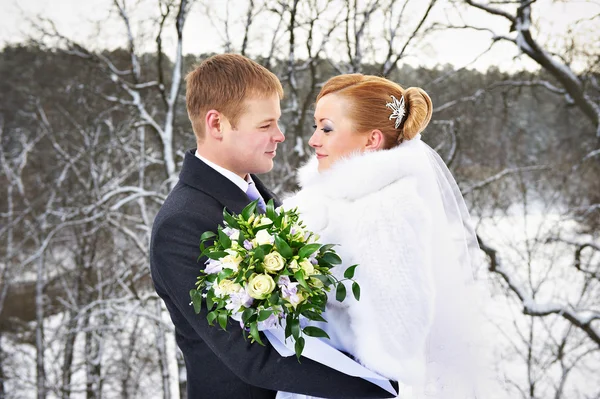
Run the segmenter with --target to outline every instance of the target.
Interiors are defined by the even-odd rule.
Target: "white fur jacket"
[[[419,171],[427,168],[411,148],[418,143],[416,138],[392,149],[353,155],[337,162],[329,170],[319,173],[315,158],[299,170],[300,191],[284,201],[284,207],[289,209],[297,206],[308,229],[321,235],[320,242],[339,244],[336,249],[344,264],[334,269],[335,276],[342,278],[344,270],[351,265],[358,264],[355,277],[361,288],[360,301],[354,301],[349,284],[345,302],[337,302],[333,294],[329,302],[326,316],[328,320],[327,329],[335,346],[355,356],[362,364],[386,377],[411,386],[423,384],[426,372],[426,342],[433,318],[434,286],[431,268],[431,251],[435,250],[431,237],[432,218],[420,200]]]

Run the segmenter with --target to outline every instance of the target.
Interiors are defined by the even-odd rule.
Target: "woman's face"
[[[367,136],[353,132],[351,120],[346,116],[350,105],[347,99],[342,96],[333,93],[324,96],[317,102],[314,117],[315,124],[314,126],[315,130],[309,141],[309,145],[315,149],[318,162],[318,170],[321,171],[327,170],[332,165],[341,158],[354,152],[363,152],[366,148],[368,141]]]

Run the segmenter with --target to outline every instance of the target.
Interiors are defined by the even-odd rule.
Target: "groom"
[[[275,398],[277,391],[296,392],[319,397],[336,398],[377,398],[390,397],[389,393],[364,380],[346,375],[306,358],[300,364],[295,356],[283,357],[265,340],[266,346],[251,343],[243,338],[243,332],[238,323],[230,322],[226,331],[208,325],[205,306],[199,315],[195,314],[188,295],[206,259],[197,261],[200,235],[207,230],[215,231],[222,221],[223,207],[237,214],[252,200],[259,199],[259,207],[271,199],[277,200],[254,174],[267,172],[272,169],[278,143],[285,139],[278,125],[283,88],[276,76],[260,65],[240,55],[224,54],[210,57],[187,75],[187,109],[197,141],[197,149],[186,152],[178,183],[166,200],[154,221],[150,253],[151,272],[156,291],[164,301],[175,326],[177,342],[185,357],[189,398]]]

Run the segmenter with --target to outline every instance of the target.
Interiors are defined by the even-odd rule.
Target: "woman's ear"
[[[367,141],[365,146],[365,150],[372,150],[370,151],[382,149],[384,145],[384,137],[383,133],[379,130],[375,129],[370,132],[367,137]]]
[[[206,134],[218,140],[222,139],[222,129],[223,125],[222,124],[223,120],[222,119],[222,115],[217,111],[212,109],[207,112],[205,119]]]

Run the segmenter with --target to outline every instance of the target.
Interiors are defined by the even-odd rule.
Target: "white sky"
[[[0,46],[21,41],[33,32],[29,20],[40,17],[52,20],[60,32],[71,38],[97,48],[125,46],[126,42],[123,28],[112,8],[112,0],[0,0]],[[600,14],[600,1],[571,0],[567,1],[539,0],[534,9],[534,17],[539,21],[537,34],[541,42],[550,46],[560,46],[562,38],[571,26],[577,29],[576,39],[584,43],[600,43],[600,29],[590,24],[573,25],[574,21]],[[445,31],[429,37],[428,41],[413,49],[406,61],[411,64],[428,66],[449,63],[459,67],[467,65],[481,53],[488,48],[491,42],[489,33],[461,30],[457,31]],[[202,3],[195,4],[185,26],[184,35],[184,53],[223,52],[222,26],[217,19],[225,17],[227,0],[204,0],[212,9],[212,17],[207,16],[206,9]],[[129,0],[131,14],[136,16],[133,26],[139,47],[152,52],[155,47],[152,19],[157,17],[157,0]],[[536,67],[525,57],[514,58],[518,55],[515,46],[509,43],[500,43],[470,67],[486,70],[491,64],[506,70]],[[263,17],[252,29],[250,55],[265,54],[275,23]],[[502,18],[491,16],[479,10],[472,9],[462,14],[465,21],[480,26],[490,28],[499,34],[508,35],[508,22]],[[436,3],[432,16],[435,21],[461,23],[457,13],[447,0]],[[244,13],[247,2],[240,0],[230,0],[230,12],[233,17]],[[407,15],[415,15],[414,24],[419,20],[424,8],[425,0],[414,0],[415,7]],[[240,24],[231,25],[234,46],[240,47]],[[332,58],[339,52],[339,44],[332,40],[327,53]],[[172,54],[173,36],[165,38],[167,54]],[[329,15],[335,15],[339,3],[329,10]],[[383,57],[383,49],[375,52],[374,57]],[[167,33],[174,32],[174,27],[167,26]],[[302,33],[297,40],[303,46]],[[380,27],[382,23],[375,23],[373,29]],[[303,56],[300,48],[298,56]]]

